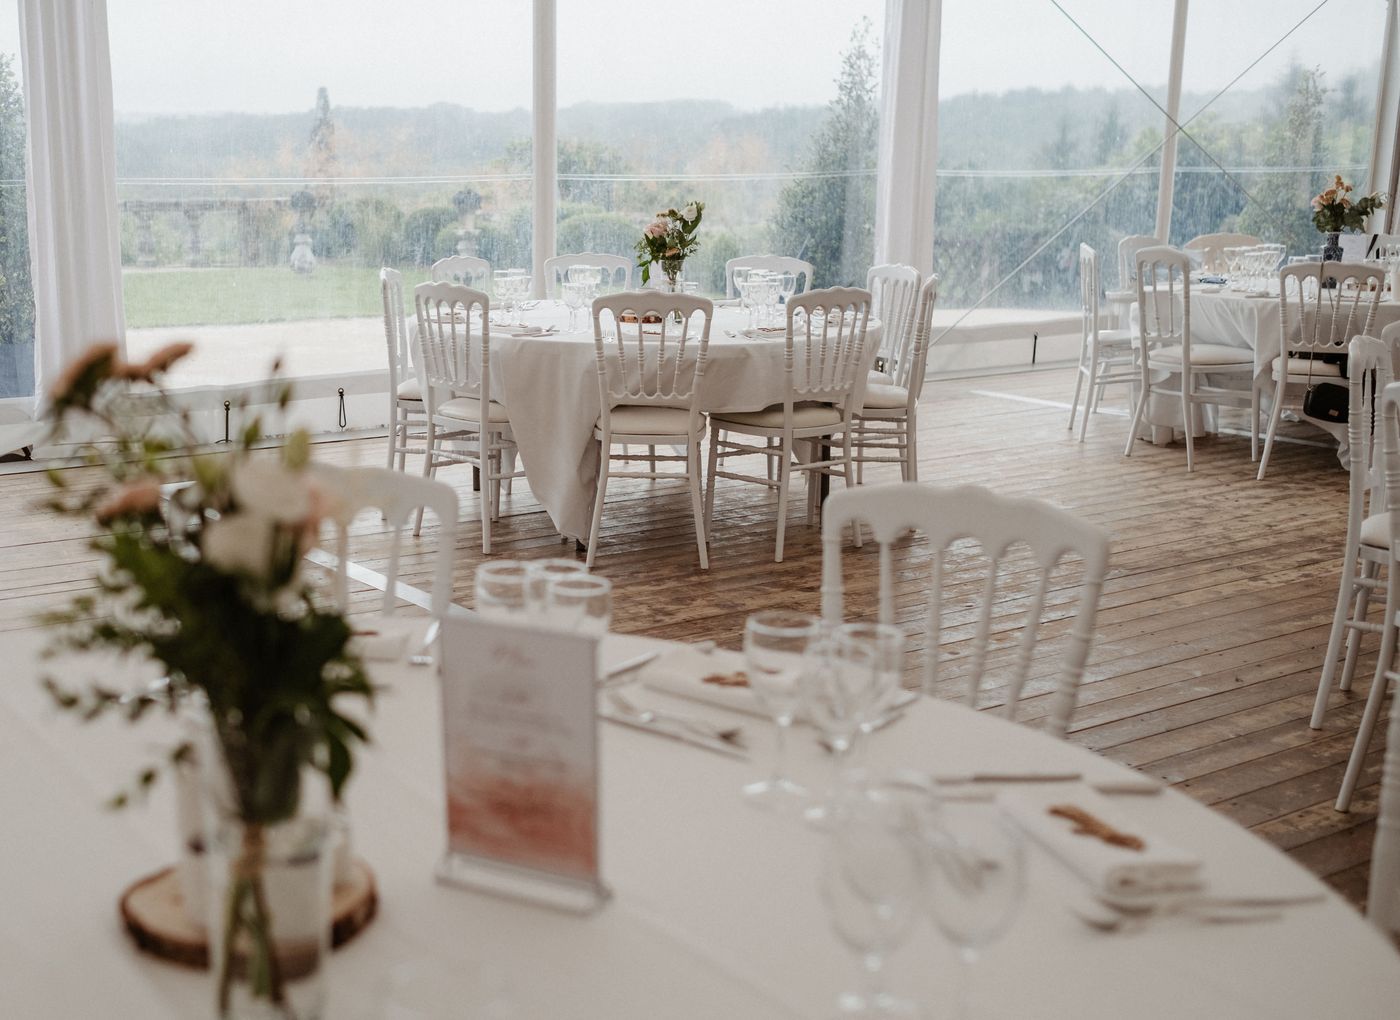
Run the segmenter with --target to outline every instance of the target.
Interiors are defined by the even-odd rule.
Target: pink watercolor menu
[[[594,670],[596,641],[593,637],[456,616],[443,621],[442,676],[449,854],[587,883],[598,882],[598,782]]]

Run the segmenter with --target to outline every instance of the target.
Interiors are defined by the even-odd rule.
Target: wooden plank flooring
[[[936,382],[925,388],[920,439],[920,479],[940,483],[976,483],[1056,502],[1110,529],[1114,543],[1095,636],[1070,740],[1168,781],[1284,849],[1359,905],[1364,901],[1383,747],[1376,739],[1351,813],[1331,810],[1374,668],[1374,638],[1366,642],[1353,692],[1334,694],[1325,729],[1313,731],[1308,722],[1333,608],[1345,524],[1347,476],[1319,434],[1295,425],[1275,451],[1268,480],[1256,484],[1246,436],[1226,434],[1197,442],[1195,474],[1186,475],[1184,448],[1137,444],[1131,459],[1121,456],[1127,420],[1107,413],[1095,417],[1082,446],[1065,429],[1072,372],[1050,371]],[[596,569],[616,582],[615,630],[738,646],[747,613],[768,605],[818,611],[821,555],[818,531],[802,519],[802,499],[794,499],[783,564],[773,564],[774,499],[754,485],[720,484],[709,572],[698,570],[688,497],[676,483],[621,481],[611,490]],[[45,490],[42,474],[0,474],[0,650],[7,630],[32,627],[34,614],[92,586],[93,559],[79,526],[33,508]],[[493,530],[496,557],[527,558],[573,554],[522,486]],[[928,557],[916,539],[896,549],[897,612],[911,636],[910,677],[922,651],[917,627]],[[464,507],[455,568],[455,601],[470,606],[472,570],[481,560],[478,508],[465,467],[442,473],[462,491]],[[848,615],[869,616],[875,611],[874,546],[846,552]],[[1023,717],[1031,726],[1043,719],[1057,651],[1053,639],[1037,656]],[[318,446],[318,458],[341,463],[380,464],[383,440],[359,439]],[[385,565],[385,536],[377,518],[358,524],[350,555],[373,570]],[[1000,659],[1026,598],[1013,569],[994,617]],[[428,587],[433,528],[427,526],[422,545],[405,553],[403,580]],[[1075,589],[1063,586],[1050,592],[1046,637],[1064,634]],[[954,690],[972,618],[966,615],[948,631],[949,694]],[[952,578],[950,595],[972,602],[971,582]],[[868,467],[866,482],[896,479],[893,468]],[[355,605],[372,608],[374,595],[365,591]]]

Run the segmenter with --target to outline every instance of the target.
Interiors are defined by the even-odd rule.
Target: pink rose
[[[659,238],[664,236],[667,230],[667,225],[663,222],[658,220],[648,225],[645,229],[646,236],[654,238]]]

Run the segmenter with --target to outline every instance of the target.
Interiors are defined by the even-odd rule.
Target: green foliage
[[[440,246],[440,235],[449,228],[455,228],[458,218],[456,211],[449,207],[433,206],[414,210],[404,219],[401,256],[404,261],[425,268],[438,259],[453,252],[450,246],[445,249]]]
[[[634,245],[643,286],[648,283],[653,264],[660,263],[667,277],[674,282],[686,260],[701,247],[696,235],[701,224],[705,206],[703,202],[690,201],[679,210],[673,207],[657,213],[656,219],[645,227],[641,237]]]
[[[560,252],[592,252],[630,256],[633,252],[638,229],[634,219],[621,214],[591,210],[587,207],[571,207],[562,211],[557,230],[557,245]]]
[[[812,138],[802,170],[810,175],[794,180],[783,189],[770,225],[771,248],[775,253],[798,256],[813,264],[816,286],[863,284],[872,259],[874,228],[874,195],[878,140],[877,55],[870,40],[871,25],[864,19],[854,32],[836,81],[838,94],[828,108],[825,122]]]
[[[517,206],[502,214],[498,213],[478,218],[477,256],[485,258],[495,268],[526,268],[532,265],[531,244],[532,210],[527,206]]]
[[[362,264],[376,267],[395,264],[400,257],[405,231],[404,213],[397,205],[382,198],[366,197],[355,200],[352,207],[353,242],[350,250],[354,251]]]
[[[22,95],[15,75],[14,58],[0,53],[0,344],[28,343],[34,339],[34,306],[31,282],[27,230],[26,187],[26,132]],[[6,380],[0,377],[0,396],[4,396]]]

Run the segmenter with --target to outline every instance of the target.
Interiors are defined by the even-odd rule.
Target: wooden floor
[[[1183,447],[1138,444],[1130,460],[1121,455],[1127,419],[1107,413],[1094,417],[1086,444],[1076,443],[1065,428],[1073,375],[1066,370],[943,381],[925,387],[920,438],[920,479],[940,483],[973,482],[1056,502],[1110,529],[1114,543],[1095,638],[1070,740],[1172,783],[1279,846],[1357,903],[1364,902],[1382,748],[1376,739],[1351,813],[1331,809],[1370,680],[1375,651],[1361,662],[1353,692],[1334,694],[1325,729],[1310,730],[1308,721],[1333,608],[1345,525],[1347,476],[1318,433],[1294,426],[1296,442],[1277,447],[1268,480],[1256,484],[1246,437],[1226,435],[1198,442],[1195,474],[1187,475]],[[820,548],[816,529],[803,522],[800,497],[789,522],[785,562],[773,564],[774,500],[757,487],[724,482],[718,491],[710,571],[698,570],[687,494],[675,483],[621,482],[610,495],[596,569],[616,582],[615,630],[738,646],[745,616],[757,607],[819,608]],[[5,631],[33,626],[33,614],[92,584],[93,561],[78,527],[34,508],[45,491],[41,473],[0,475],[0,651]],[[495,556],[525,558],[572,554],[524,489],[505,502],[503,519],[494,530]],[[443,472],[464,494],[455,579],[456,601],[470,606],[472,570],[481,560],[479,522],[467,468]],[[922,555],[913,541],[898,551],[899,610],[914,638]],[[319,458],[343,463],[380,464],[384,441],[362,439],[318,446]],[[850,555],[854,614],[873,614],[874,556]],[[385,538],[378,522],[366,520],[352,543],[351,558],[371,568],[383,567]],[[426,555],[407,556],[405,582],[429,586]],[[1032,726],[1045,709],[1035,696],[1024,708]],[[894,469],[871,469],[866,481],[895,480]],[[432,527],[427,527],[421,552],[432,549]],[[1032,672],[1044,690],[1049,667]]]

